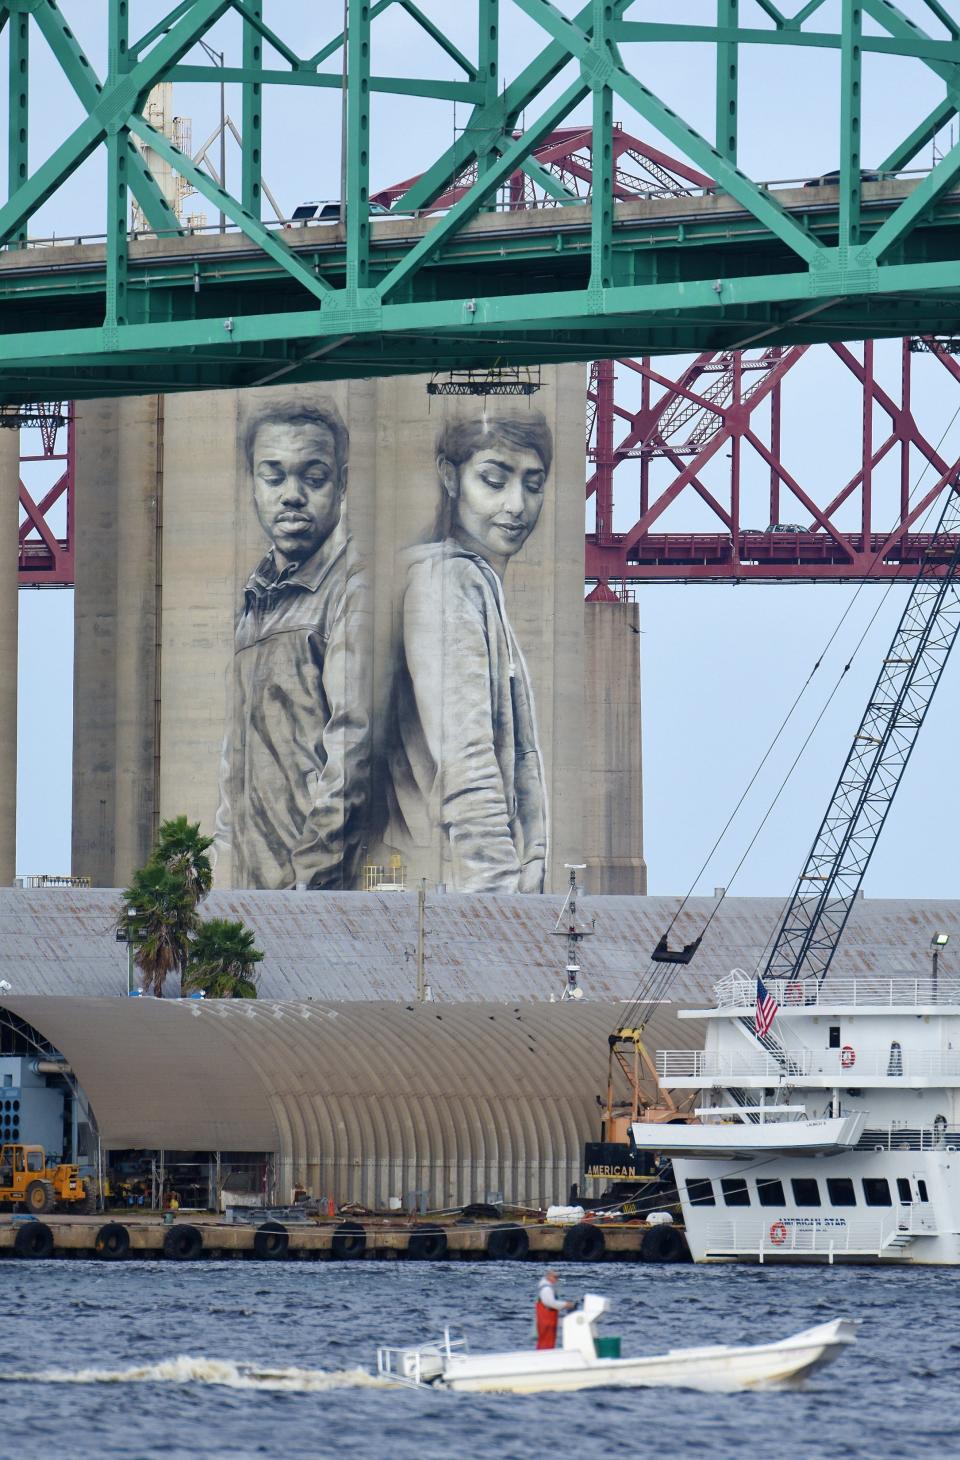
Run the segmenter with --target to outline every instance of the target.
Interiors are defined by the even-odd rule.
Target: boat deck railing
[[[859,1151],[919,1151],[930,1152],[960,1150],[960,1127],[938,1124],[928,1127],[913,1127],[895,1122],[883,1127],[872,1127],[865,1129],[855,1149]]]
[[[415,1387],[432,1382],[438,1377],[437,1365],[449,1360],[454,1352],[464,1353],[468,1352],[468,1343],[465,1337],[452,1335],[449,1327],[445,1327],[442,1340],[421,1345],[393,1346],[382,1346],[377,1349],[377,1376],[395,1383]]]
[[[736,1219],[710,1218],[701,1230],[707,1257],[757,1256],[759,1261],[792,1255],[819,1256],[830,1263],[838,1256],[895,1256],[908,1250],[916,1238],[939,1236],[934,1211],[928,1204],[913,1203],[893,1206],[881,1217],[860,1217],[829,1213],[807,1216],[786,1215],[779,1217],[772,1211],[767,1218]]]
[[[814,979],[797,980],[765,979],[765,987],[785,1012],[814,1008],[845,1006],[882,1008],[953,1005],[960,1006],[960,978],[911,977],[902,975],[893,977],[827,978],[821,985]],[[753,1010],[756,1002],[756,977],[737,968],[715,985],[717,1007]]]
[[[686,1079],[702,1080],[714,1078],[731,1081],[751,1077],[769,1077],[774,1084],[783,1076],[801,1078],[810,1072],[813,1060],[813,1051],[800,1051],[795,1055],[786,1051],[782,1061],[760,1049],[753,1051],[746,1050],[732,1054],[701,1050],[657,1050],[656,1055],[657,1076],[666,1084],[679,1083]]]
[[[875,1049],[845,1047],[815,1050],[785,1047],[780,1057],[760,1049],[725,1052],[705,1050],[658,1050],[656,1056],[656,1067],[659,1078],[666,1084],[715,1079],[722,1082],[764,1078],[775,1084],[782,1080],[823,1079],[848,1087],[869,1079],[912,1080],[960,1080],[960,1050],[917,1050],[895,1042]]]

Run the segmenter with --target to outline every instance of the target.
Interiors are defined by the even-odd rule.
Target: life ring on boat
[[[788,1231],[785,1222],[781,1220],[777,1220],[771,1225],[769,1233],[770,1241],[775,1245],[782,1245],[786,1242]]]
[[[854,1048],[849,1045],[844,1045],[841,1050],[840,1057],[841,1068],[846,1069],[852,1068],[855,1064],[856,1056]]]

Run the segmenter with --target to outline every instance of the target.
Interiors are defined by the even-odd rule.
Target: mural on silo
[[[573,637],[582,621],[582,510],[574,501],[563,529],[571,564],[559,563],[556,478],[557,389],[549,393],[550,415],[533,402],[497,399],[430,401],[421,380],[231,392],[237,442],[235,612],[220,760],[215,844],[218,886],[356,890],[400,880],[468,892],[539,892],[560,886],[566,874],[551,865],[550,790],[560,740],[570,766],[577,760],[573,734],[557,728],[556,628],[569,620]],[[574,445],[577,497],[582,489],[582,439],[575,421],[563,440]],[[389,409],[367,413],[370,397],[390,396]],[[536,700],[545,693],[549,716],[541,734]]]
[[[268,400],[252,413],[244,432],[243,455],[257,518],[270,547],[246,582],[235,638],[232,700],[225,733],[216,832],[216,849],[231,852],[234,885],[261,888],[307,887],[317,889],[353,886],[369,822],[371,729],[370,660],[355,635],[366,606],[367,588],[347,530],[344,502],[349,470],[349,434],[335,403],[321,397],[313,405],[279,396]]]
[[[422,861],[438,845],[451,888],[461,891],[543,892],[548,839],[546,785],[530,674],[509,618],[504,595],[504,573],[538,525],[553,456],[553,438],[543,415],[531,412],[525,419],[484,414],[447,421],[436,444],[438,499],[436,522],[428,540],[403,553],[405,576],[400,597],[392,672],[393,688],[384,780],[388,813],[384,843],[405,864]]]

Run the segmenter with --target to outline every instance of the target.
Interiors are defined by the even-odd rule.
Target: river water
[[[652,1454],[663,1460],[726,1456],[815,1460],[819,1457],[960,1456],[960,1271],[931,1269],[566,1266],[561,1283],[566,1296],[601,1291],[614,1301],[603,1330],[622,1335],[624,1355],[708,1342],[766,1342],[841,1314],[863,1320],[858,1343],[800,1391],[706,1395],[687,1391],[599,1391],[549,1396],[465,1395],[387,1388],[372,1377],[377,1343],[400,1344],[437,1335],[446,1321],[467,1333],[474,1349],[525,1347],[530,1343],[532,1306],[539,1270],[531,1264],[300,1263],[25,1262],[0,1263],[0,1458],[7,1460],[63,1460],[66,1456],[178,1460],[251,1457],[432,1460],[436,1457],[581,1457]]]

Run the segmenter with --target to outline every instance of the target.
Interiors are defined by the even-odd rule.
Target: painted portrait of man
[[[436,443],[438,511],[429,540],[409,550],[397,618],[393,697],[385,759],[386,848],[411,868],[430,867],[452,890],[468,892],[543,892],[548,854],[548,816],[546,784],[530,674],[507,612],[503,581],[510,564],[534,532],[542,510],[553,458],[553,436],[542,414],[532,411],[522,416],[488,415],[447,421]]]
[[[269,543],[268,551],[247,579],[236,627],[215,844],[218,856],[229,854],[232,886],[262,888],[348,888],[355,885],[366,829],[370,749],[369,658],[363,643],[366,608],[365,577],[354,560],[343,511],[348,478],[349,435],[335,402],[327,398],[278,398],[258,405],[246,425],[242,454],[258,522]]]

